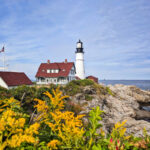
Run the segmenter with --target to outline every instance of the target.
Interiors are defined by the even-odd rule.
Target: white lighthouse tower
[[[80,78],[81,79],[85,79],[85,75],[84,62],[84,53],[83,48],[83,44],[80,40],[77,42],[76,53],[75,51],[76,55],[76,60],[75,64],[76,68],[76,76]]]

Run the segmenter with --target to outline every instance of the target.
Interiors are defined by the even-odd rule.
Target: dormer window
[[[47,73],[59,73],[59,70],[57,69],[47,69]]]
[[[64,68],[62,71],[66,71]]]
[[[58,73],[60,71],[57,69],[56,68],[55,73]]]
[[[47,73],[50,73],[50,69],[47,69]]]

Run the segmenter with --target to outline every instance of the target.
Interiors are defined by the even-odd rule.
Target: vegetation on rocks
[[[126,136],[125,134],[126,130],[125,125],[126,121],[116,123],[110,134],[106,135],[102,128],[102,125],[98,122],[102,120],[101,115],[104,112],[97,107],[92,109],[89,114],[89,124],[85,127],[82,121],[83,115],[75,115],[74,112],[64,110],[64,99],[69,96],[62,96],[62,92],[59,91],[59,87],[56,90],[52,90],[52,95],[48,91],[43,93],[48,97],[48,100],[35,99],[36,104],[34,106],[36,112],[30,116],[23,112],[19,101],[13,98],[2,100],[0,102],[0,150],[9,149],[30,149],[28,150],[37,149],[46,149],[44,150],[53,149],[70,149],[97,150],[101,149],[103,150],[108,149],[112,150],[137,149],[146,149],[150,148],[150,143],[149,145],[150,138],[147,134],[146,129],[143,130],[144,138],[137,138],[133,136]],[[96,132],[100,129],[100,133]]]
[[[87,101],[85,95],[94,96],[93,93],[103,95],[114,96],[114,93],[109,89],[100,85],[95,84],[93,81],[86,80],[80,81],[72,81],[70,84],[65,87],[57,87],[54,85],[52,85],[48,88],[42,87],[38,88],[34,87],[25,87],[25,86],[14,89],[8,90],[1,88],[0,92],[0,150],[12,150],[16,149],[20,150],[52,150],[56,149],[85,150],[139,150],[150,149],[150,137],[147,132],[146,128],[143,129],[143,137],[137,137],[133,135],[127,134],[127,130],[126,125],[128,120],[121,121],[116,123],[110,131],[109,133],[104,130],[102,123],[102,117],[105,112],[100,110],[100,107],[91,108],[90,112],[85,114],[80,114],[83,109],[79,103],[75,103],[69,99],[69,96],[65,96],[63,93],[67,93],[67,86],[69,90],[75,86],[77,86],[83,92],[85,100],[83,104],[91,103],[91,97]],[[60,89],[63,91],[61,93]]]
[[[75,95],[76,94],[81,92],[82,88],[82,87],[89,86],[93,86],[95,84],[92,80],[86,79],[84,80],[74,80],[68,83],[64,88],[64,90],[67,92],[65,93],[71,96]]]

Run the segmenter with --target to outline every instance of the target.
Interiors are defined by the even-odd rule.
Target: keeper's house
[[[22,85],[28,85],[28,86],[32,85],[32,81],[27,77],[25,73],[21,72],[12,72],[0,71],[0,86],[8,89],[14,88]]]
[[[67,59],[65,59],[65,62],[60,62],[50,63],[50,60],[47,61],[47,63],[41,63],[41,64],[37,72],[36,76],[36,80],[37,84],[52,84],[50,83],[57,84],[66,84],[71,81],[75,79],[75,75],[76,71],[75,70],[75,66],[73,62],[67,62]]]

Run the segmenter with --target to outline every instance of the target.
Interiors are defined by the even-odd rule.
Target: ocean
[[[120,84],[129,85],[133,85],[138,87],[144,90],[150,90],[150,80],[99,80],[99,84],[100,83],[107,85],[112,84],[110,85]]]

